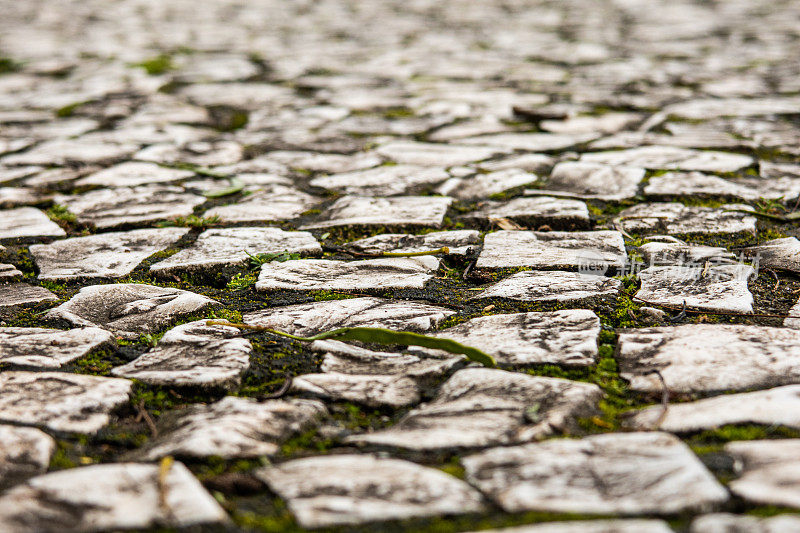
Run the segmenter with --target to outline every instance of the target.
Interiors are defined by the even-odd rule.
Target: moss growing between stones
[[[149,75],[155,76],[167,73],[175,68],[170,55],[164,54],[159,54],[159,55],[131,65],[133,67],[143,68],[147,73]]]

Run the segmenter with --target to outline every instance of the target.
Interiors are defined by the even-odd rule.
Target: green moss
[[[169,55],[161,54],[160,55],[150,58],[138,63],[133,64],[130,66],[142,68],[146,71],[148,75],[152,75],[154,76],[163,74],[174,69],[175,68],[173,64],[172,59]]]
[[[218,215],[207,217],[199,217],[195,215],[190,215],[186,217],[177,217],[169,221],[165,221],[157,224],[157,227],[170,227],[174,226],[183,227],[187,227],[199,229],[206,229],[212,226],[218,225],[221,221]]]
[[[102,376],[107,376],[114,365],[110,359],[112,353],[108,350],[98,350],[98,351],[88,354],[74,361],[72,365],[76,367],[79,373],[84,374],[88,374]]]
[[[8,57],[0,57],[0,75],[3,74],[15,72],[21,70],[21,64]]]
[[[47,214],[50,219],[60,225],[71,225],[76,223],[76,215],[70,212],[66,206],[55,204],[47,210]]]
[[[82,101],[66,105],[56,110],[55,115],[59,118],[65,118],[73,116],[78,108],[79,108],[89,102],[86,101]]]
[[[236,273],[227,284],[227,290],[243,290],[248,288],[255,284],[257,277],[254,273]]]

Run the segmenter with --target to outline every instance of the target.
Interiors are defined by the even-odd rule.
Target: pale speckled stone
[[[507,150],[521,150],[535,152],[561,150],[596,139],[601,134],[597,133],[563,134],[549,133],[499,133],[483,135],[460,139],[459,143],[491,147]]]
[[[644,168],[652,170],[675,170],[715,172],[733,172],[752,165],[755,161],[749,156],[727,152],[703,151],[684,148],[665,146],[644,146],[625,150],[588,153],[581,155],[580,161],[605,164],[613,166],[627,166]]]
[[[271,400],[260,402],[253,399],[228,396],[217,402],[206,405],[200,404],[167,413],[158,420],[159,436],[131,455],[136,458],[151,461],[165,456],[194,457],[220,456],[227,459],[238,458],[249,458],[275,455],[280,449],[280,444],[289,438],[316,425],[327,412],[323,403],[312,400]]]
[[[783,270],[796,273],[800,273],[800,241],[794,237],[787,237],[771,240],[763,243],[757,246],[749,247],[744,250],[745,254],[757,260],[759,267]]]
[[[141,381],[152,385],[234,388],[240,384],[242,375],[250,366],[249,358],[253,348],[249,341],[240,337],[240,332],[236,328],[217,325],[207,326],[205,319],[178,326],[166,332],[155,347],[129,363],[112,369],[113,375]]]
[[[285,231],[275,228],[242,227],[242,228],[210,229],[200,234],[193,244],[166,259],[151,265],[150,271],[157,274],[185,271],[207,270],[246,263],[249,259],[248,254],[289,252],[307,255],[318,255],[322,253],[321,247],[314,237],[308,232]]]
[[[664,108],[663,113],[667,116],[675,116],[691,120],[709,119],[721,117],[743,117],[763,115],[792,114],[797,114],[800,109],[800,97],[794,96],[782,97],[758,98],[753,99],[745,98],[718,98],[696,99],[669,105]]]
[[[690,533],[793,533],[800,530],[800,515],[786,514],[769,517],[760,517],[749,515],[736,515],[728,513],[714,513],[701,516],[694,519],[691,524]]]
[[[293,187],[276,185],[267,187],[241,199],[237,202],[232,204],[216,206],[203,213],[203,217],[218,217],[222,222],[237,223],[249,223],[265,221],[281,221],[298,217],[321,202],[321,198],[307,194]]]
[[[59,300],[57,296],[43,287],[35,286],[22,282],[15,283],[4,283],[0,284],[0,311],[8,310],[19,306]]]
[[[143,284],[114,284],[110,285],[96,285],[84,287],[68,301],[46,313],[46,318],[63,319],[77,326],[97,326],[110,331],[124,338],[137,338],[143,334],[152,332],[179,316],[198,312],[216,303],[214,300],[191,292],[172,288],[166,288]]]
[[[422,235],[404,234],[394,234],[384,233],[374,236],[346,243],[346,249],[368,254],[397,253],[414,253],[435,250],[447,246],[449,255],[466,255],[471,248],[477,247],[480,235],[477,230],[458,230],[454,231],[434,232]]]
[[[701,264],[690,266],[658,266],[650,267],[639,272],[638,276],[641,282],[641,286],[635,297],[649,304],[672,306],[681,306],[685,303],[687,308],[711,311],[749,313],[753,312],[753,297],[748,288],[748,280],[755,275],[755,271],[751,266],[741,264],[705,266]]]
[[[542,129],[553,133],[568,134],[593,133],[612,134],[627,128],[642,120],[643,115],[636,113],[614,112],[610,112],[595,116],[575,116],[569,117],[563,120],[542,120],[539,125]]]
[[[798,458],[800,451],[800,439],[782,439],[780,440],[759,440],[732,442],[725,445],[724,451],[735,459],[734,470],[739,474],[738,478],[731,481],[729,487],[734,494],[751,503],[795,508],[800,507],[800,462]]]
[[[36,205],[46,203],[52,199],[52,194],[42,192],[32,188],[16,186],[18,187],[0,187],[0,208],[5,209],[28,205]]]
[[[378,166],[383,162],[377,154],[365,152],[348,155],[299,151],[271,151],[265,157],[270,161],[274,161],[293,169],[301,169],[314,172],[324,172],[332,174],[347,173]]]
[[[113,335],[109,332],[99,328],[78,328],[65,331],[55,329],[35,328],[8,327],[0,329],[0,362],[11,364],[44,368],[55,368],[81,357],[102,346],[113,344]]]
[[[243,147],[238,143],[229,140],[209,141],[198,141],[190,142],[184,145],[178,145],[170,143],[162,143],[150,145],[134,154],[133,158],[137,160],[165,164],[191,164],[201,166],[214,166],[234,164],[242,159],[243,153]]]
[[[588,416],[596,410],[596,403],[602,396],[602,391],[595,385],[559,379],[534,376],[494,369],[470,368],[458,371],[444,384],[432,401],[408,413],[396,424],[388,429],[346,438],[348,443],[396,447],[418,451],[426,451],[516,444],[538,440],[548,435],[567,430],[578,416]]]
[[[76,181],[75,186],[81,186],[94,185],[108,187],[128,187],[158,183],[166,183],[178,181],[192,177],[194,173],[190,171],[163,167],[152,163],[131,161],[110,167],[89,175]]]
[[[394,375],[364,375],[333,373],[302,374],[293,379],[290,390],[295,393],[309,395],[330,401],[344,401],[357,403],[369,407],[380,407],[401,408],[416,404],[421,400],[421,390],[415,381],[407,377]]]
[[[554,271],[522,271],[514,274],[490,286],[473,296],[472,299],[500,298],[521,301],[547,301],[568,302],[594,298],[610,299],[618,296],[622,287],[622,282],[614,278],[574,272]]]
[[[752,207],[742,204],[728,204],[713,208],[693,206],[685,206],[679,203],[643,203],[626,209],[620,212],[617,219],[625,230],[629,232],[656,232],[670,234],[730,234],[747,233],[755,235],[757,217],[729,209],[752,211]]]
[[[622,377],[629,381],[631,390],[660,392],[663,387],[658,377],[648,372],[659,369],[670,391],[681,393],[713,392],[734,390],[739,391],[800,383],[800,332],[792,329],[744,325],[712,325],[698,324],[630,330],[619,334],[616,356]]]
[[[547,225],[554,229],[566,229],[587,228],[590,224],[590,218],[588,209],[585,203],[577,200],[555,198],[546,196],[530,198],[526,197],[516,198],[504,203],[500,202],[485,202],[479,210],[459,217],[468,220],[476,220],[482,222],[491,222],[498,219],[508,219],[520,225],[534,228]]]
[[[609,519],[607,520],[591,520],[563,521],[526,525],[500,529],[482,530],[482,533],[673,533],[673,531],[665,521],[656,519]]]
[[[498,194],[510,189],[516,188],[536,182],[539,178],[536,174],[517,169],[509,169],[494,172],[473,174],[463,177],[451,178],[437,189],[438,193],[451,196],[463,200],[470,200],[486,198],[494,194]]]
[[[639,184],[645,176],[645,172],[643,168],[629,166],[611,166],[603,164],[581,161],[567,161],[558,164],[554,167],[549,177],[545,179],[541,189],[530,189],[525,191],[528,195],[552,194],[562,196],[566,195],[589,199],[589,198],[607,201],[621,200],[633,197],[637,194]]]
[[[486,159],[498,153],[503,153],[505,150],[487,146],[463,146],[448,144],[425,143],[410,141],[397,140],[379,146],[375,151],[380,155],[398,163],[424,166],[441,167],[448,167],[461,165]]]
[[[680,242],[648,242],[639,247],[645,263],[651,266],[660,265],[676,265],[691,264],[702,267],[707,260],[713,264],[729,262],[735,260],[735,255],[724,248],[700,245],[691,245]]]
[[[37,372],[7,371],[0,374],[0,421],[14,424],[39,426],[52,431],[94,434],[109,423],[111,411],[127,402],[132,385],[131,381],[121,379],[56,372]]]
[[[174,244],[189,232],[188,228],[135,229],[127,232],[106,233],[66,239],[43,245],[34,245],[29,248],[39,272],[38,279],[50,280],[101,278],[119,278],[129,274],[146,258]]]
[[[262,291],[283,289],[294,290],[362,290],[400,288],[422,288],[434,275],[439,266],[439,260],[432,256],[383,258],[355,261],[343,261],[316,259],[292,260],[281,262],[273,261],[262,265],[258,280],[255,285],[256,290]]]
[[[645,195],[655,197],[670,197],[681,196],[688,197],[705,195],[731,197],[749,201],[755,201],[763,198],[776,200],[781,199],[788,201],[800,197],[800,179],[794,178],[777,178],[773,179],[751,178],[725,179],[719,177],[698,172],[671,172],[658,176],[651,177],[644,191]]]
[[[38,145],[24,152],[5,156],[0,162],[9,165],[28,165],[61,166],[73,164],[105,164],[117,161],[135,152],[139,147],[134,144],[123,144],[85,141],[80,139],[56,139]]]
[[[174,463],[162,478],[158,465],[130,463],[110,463],[63,470],[35,477],[0,496],[0,529],[12,533],[31,533],[45,531],[77,532],[123,530],[189,526],[200,524],[224,524],[229,521],[227,514],[182,463]]]
[[[0,263],[0,279],[5,281],[14,279],[22,277],[23,273],[19,270],[12,264]]]
[[[446,318],[455,314],[454,310],[413,301],[394,301],[388,299],[369,297],[315,302],[272,308],[245,314],[242,319],[247,323],[271,328],[302,336],[313,335],[336,328],[361,326],[418,331],[426,331],[435,327]]]
[[[592,436],[577,440],[561,439],[514,447],[498,448],[463,458],[467,480],[491,498],[507,512],[518,512],[531,510],[594,514],[673,514],[681,512],[710,510],[728,500],[728,494],[685,444],[671,434],[645,433],[616,433]]]
[[[313,528],[341,525],[353,525],[371,522],[429,516],[478,512],[486,508],[480,493],[462,481],[441,471],[398,459],[380,458],[370,455],[330,455],[295,460],[255,471],[257,476],[269,485],[271,490],[287,501],[289,509],[302,527]]]
[[[47,469],[52,455],[56,448],[55,439],[38,429],[5,425],[0,425],[0,492],[33,476],[44,473]]]
[[[31,207],[23,207],[19,208],[6,210],[0,210],[0,241],[7,241],[20,238],[24,239],[31,238],[52,238],[65,236],[67,234],[58,225],[50,220],[45,213],[38,209]]]
[[[404,165],[385,166],[369,169],[331,175],[316,178],[310,181],[310,185],[327,189],[341,191],[347,194],[352,194],[368,196],[389,196],[407,193],[412,190],[441,183],[449,178],[449,174],[441,168]]]
[[[327,208],[320,219],[312,223],[304,225],[300,229],[327,228],[341,226],[427,226],[437,228],[441,227],[446,213],[453,199],[448,197],[422,197],[404,196],[384,198],[378,197],[364,197],[351,196],[338,199],[334,204]]]
[[[526,172],[538,174],[544,173],[553,166],[555,159],[551,156],[543,154],[526,153],[522,154],[512,155],[498,159],[495,159],[474,164],[474,166],[484,171],[491,172],[513,169],[518,169]]]

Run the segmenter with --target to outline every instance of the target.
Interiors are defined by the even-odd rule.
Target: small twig
[[[774,270],[768,269],[764,269],[771,273],[775,280],[775,285],[773,289],[773,291],[777,291],[778,288],[780,284],[780,280],[777,274]]]
[[[157,427],[152,418],[146,409],[144,400],[141,400],[137,406],[138,415],[136,421],[144,420],[150,430],[152,439],[158,437],[158,431]]]
[[[646,372],[642,375],[656,374],[662,385],[662,400],[661,398],[662,411],[657,419],[653,429],[659,429],[667,414],[669,403],[669,390],[663,376],[659,370],[654,369]]]
[[[263,401],[271,399],[277,399],[282,397],[289,391],[291,387],[293,382],[293,377],[287,373],[285,380],[281,386],[276,392],[259,396],[257,401]]]

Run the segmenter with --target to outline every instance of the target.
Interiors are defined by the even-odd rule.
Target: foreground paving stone
[[[606,514],[673,514],[681,512],[709,510],[727,501],[728,493],[705,468],[688,447],[669,433],[637,433],[596,435],[577,440],[551,440],[546,442],[491,450],[463,458],[467,480],[500,505],[506,512],[541,511]],[[685,486],[693,486],[691,494],[686,492]]]
[[[315,238],[308,232],[283,231],[277,228],[251,228],[210,229],[203,232],[193,244],[164,260],[151,265],[150,271],[156,274],[203,271],[244,264],[249,260],[248,254],[255,255],[261,253],[299,253],[305,255],[318,255],[322,253],[322,248]]]
[[[475,269],[495,269],[521,267],[531,267],[541,269],[572,269],[583,268],[604,273],[608,268],[622,265],[626,257],[624,242],[621,233],[614,231],[568,232],[500,231],[486,234],[483,249],[476,263]]]
[[[457,313],[449,309],[412,301],[396,301],[382,298],[362,297],[349,299],[314,302],[267,309],[243,315],[243,319],[246,323],[275,329],[301,336],[309,336],[333,329],[344,327],[379,327],[412,331],[426,331],[435,327],[446,318]]]
[[[164,167],[151,163],[144,162],[130,161],[101,170],[76,181],[75,186],[83,186],[94,185],[106,187],[130,187],[160,183],[166,183],[178,181],[193,177],[195,172]]]
[[[656,406],[633,413],[628,422],[630,426],[640,430],[659,429],[670,432],[683,433],[710,429],[729,424],[748,424],[781,425],[800,429],[800,385],[791,385],[762,391],[734,394],[729,394],[687,403],[671,404],[664,415],[662,406]]]
[[[625,150],[588,153],[581,155],[580,161],[603,164],[617,167],[622,166],[643,168],[651,170],[674,170],[716,172],[724,173],[736,171],[754,164],[753,158],[744,155],[725,152],[711,151],[704,151],[668,146],[644,146]]]
[[[579,416],[588,416],[596,410],[596,403],[604,393],[595,385],[559,379],[533,376],[500,370],[479,368],[468,368],[457,372],[445,383],[432,401],[410,412],[391,428],[376,432],[348,437],[346,441],[353,444],[387,446],[419,451],[482,447],[524,443],[567,430]]]
[[[146,258],[173,245],[190,231],[188,228],[161,228],[159,229],[144,229],[121,232],[106,233],[62,240],[44,245],[34,245],[29,248],[39,272],[38,278],[45,280],[58,280],[104,278],[118,278],[128,275]]]
[[[476,174],[464,177],[459,177],[450,179],[437,189],[438,193],[451,196],[463,200],[473,200],[486,198],[494,194],[498,194],[510,189],[530,184],[537,181],[539,177],[535,174],[518,169],[508,169],[484,174]]]
[[[128,364],[114,368],[111,373],[117,376],[136,379],[148,384],[163,385],[205,387],[216,387],[232,390],[240,384],[241,376],[250,366],[249,358],[253,348],[249,341],[239,337],[241,331],[232,327],[212,325],[206,325],[206,319],[178,326],[168,331],[154,348]]]
[[[127,402],[132,385],[131,381],[120,379],[55,372],[37,372],[7,371],[0,374],[0,421],[14,424],[39,426],[52,431],[94,434],[109,423],[109,412]]]
[[[638,275],[642,285],[634,296],[649,304],[676,306],[680,307],[684,304],[689,308],[711,311],[753,313],[753,297],[748,288],[748,280],[756,274],[754,269],[747,265],[736,264],[730,265],[702,266],[698,265],[688,266],[655,266],[640,271]]]
[[[663,111],[665,114],[693,120],[708,119],[726,116],[744,117],[749,116],[781,114],[795,114],[800,106],[800,97],[774,97],[772,98],[717,98],[695,99],[677,103],[666,106]]]
[[[366,290],[398,288],[422,288],[434,275],[439,266],[439,260],[432,256],[384,258],[356,261],[342,261],[309,259],[266,263],[262,265],[258,280],[255,285],[256,290],[264,291],[281,289],[298,290]]]
[[[532,198],[516,198],[505,203],[497,202],[486,202],[480,210],[461,216],[464,219],[490,223],[498,219],[508,219],[520,225],[534,228],[546,225],[554,229],[587,229],[590,225],[590,216],[586,204],[580,201],[543,196]]]
[[[596,298],[612,299],[617,297],[622,287],[622,282],[614,278],[574,272],[554,271],[522,271],[514,274],[488,287],[471,298],[474,299],[499,298],[520,301],[547,301],[570,302]]]
[[[759,267],[783,270],[796,273],[800,272],[800,241],[794,237],[787,237],[768,241],[760,245],[751,247],[745,249],[744,253],[753,258],[757,258]]]
[[[11,327],[5,327],[0,330],[0,363],[45,368],[58,368],[99,348],[113,344],[114,338],[111,333],[99,328],[81,328],[64,331],[55,329]]]
[[[599,319],[592,311],[579,309],[550,312],[535,312],[491,315],[478,317],[436,333],[439,337],[451,339],[466,345],[475,347],[495,357],[499,365],[522,365],[546,363],[580,366],[593,364],[597,356],[597,337],[600,331]]]
[[[600,134],[566,134],[544,133],[500,133],[475,136],[458,140],[461,144],[466,144],[496,147],[507,151],[520,150],[535,152],[542,152],[560,150],[593,140]]]
[[[15,283],[6,283],[0,284],[0,311],[6,311],[11,310],[17,307],[51,301],[57,301],[58,297],[50,291],[42,287],[35,286],[21,282]]]
[[[0,280],[6,281],[11,280],[22,277],[23,273],[19,270],[12,264],[0,263]]]
[[[64,470],[36,477],[0,496],[0,529],[12,533],[21,533],[58,530],[71,532],[140,529],[160,527],[183,527],[201,524],[223,524],[228,522],[227,514],[182,463],[173,463],[162,483],[158,465],[129,463],[111,463]]]
[[[653,519],[614,519],[610,520],[587,520],[543,523],[501,529],[483,530],[483,533],[673,533],[673,531],[665,521]]]
[[[681,242],[648,242],[639,247],[645,263],[651,266],[691,265],[702,268],[707,261],[714,265],[731,262],[737,258],[725,248],[699,245],[692,245]]]
[[[337,190],[349,194],[368,196],[389,196],[407,193],[413,189],[438,184],[448,179],[450,175],[443,169],[413,165],[396,165],[392,166],[381,166],[375,168],[320,177],[309,181],[310,185],[331,190]]]
[[[654,197],[699,196],[703,195],[733,197],[748,201],[755,201],[761,198],[790,200],[797,198],[800,193],[800,180],[793,178],[764,179],[760,178],[742,178],[727,180],[716,176],[695,172],[686,173],[680,172],[671,172],[660,176],[655,176],[651,178],[644,190],[645,195]]]
[[[427,196],[423,197],[403,196],[386,198],[349,196],[341,198],[328,208],[321,219],[313,223],[304,225],[301,229],[325,228],[343,226],[424,226],[437,228],[441,227],[448,208],[452,202],[452,198]]]
[[[376,153],[398,163],[434,167],[450,167],[483,160],[495,155],[507,151],[496,147],[484,146],[468,146],[449,144],[427,143],[397,140],[384,144],[376,149]]]
[[[57,196],[55,201],[60,204],[66,206],[68,210],[76,215],[78,222],[100,229],[107,229],[125,225],[142,224],[188,216],[192,214],[195,207],[205,202],[204,197],[185,192],[181,187],[158,185],[147,185],[136,187],[119,187],[111,189],[100,189],[73,196]]]
[[[58,225],[50,220],[45,213],[38,209],[31,207],[21,207],[16,209],[4,210],[0,210],[0,241],[8,241],[16,239],[43,238],[55,238],[67,235]]]
[[[45,433],[37,429],[4,425],[0,425],[0,492],[29,478],[45,472],[50,462],[50,459],[56,448],[55,440]]]
[[[752,211],[752,207],[742,204],[729,204],[714,208],[691,206],[685,206],[679,203],[643,203],[621,211],[618,218],[624,229],[629,232],[665,233],[671,235],[714,234],[736,234],[745,233],[755,235],[756,229],[756,217],[730,209]]]
[[[302,527],[315,528],[343,525],[354,525],[372,522],[449,514],[459,514],[483,511],[486,506],[480,493],[462,481],[438,470],[395,459],[380,458],[370,455],[332,455],[295,460],[256,471],[257,476],[269,485],[271,490],[287,501],[289,509]]]
[[[690,533],[790,533],[800,528],[800,516],[788,514],[762,518],[754,516],[737,515],[726,513],[716,513],[701,516],[693,520],[691,524]]]
[[[619,335],[616,355],[622,377],[630,382],[630,389],[638,391],[660,392],[663,388],[659,379],[649,371],[660,370],[670,391],[680,393],[697,393],[764,388],[800,383],[800,332],[790,329],[743,325],[698,325],[647,328],[624,332]]]
[[[645,168],[626,166],[611,166],[603,164],[580,161],[568,161],[557,164],[553,169],[550,175],[545,181],[542,189],[529,189],[524,192],[531,195],[550,194],[561,196],[567,195],[587,199],[599,199],[605,201],[617,201],[636,196],[639,184],[645,176]]]
[[[211,208],[202,215],[206,217],[218,217],[221,221],[231,223],[245,223],[282,221],[298,217],[321,202],[321,198],[307,194],[293,187],[279,186],[269,186],[248,196],[233,204],[219,206]]]
[[[476,230],[458,230],[454,231],[434,232],[421,235],[384,233],[371,237],[347,243],[345,248],[364,254],[402,253],[414,253],[435,250],[447,246],[449,255],[466,255],[472,246],[478,244],[480,233]]]
[[[309,395],[329,401],[344,401],[357,403],[369,407],[382,407],[399,408],[417,404],[421,399],[421,390],[415,381],[407,377],[392,375],[360,375],[337,373],[322,373],[320,374],[307,374],[295,377],[292,382],[291,387],[292,392]]]
[[[289,438],[316,425],[327,412],[323,403],[312,400],[272,400],[260,402],[253,399],[228,396],[217,402],[206,405],[193,405],[188,408],[169,412],[161,417],[158,422],[159,436],[132,454],[133,458],[150,461],[169,455],[181,457],[203,457],[216,456],[228,459],[270,456],[280,451],[280,444]]]
[[[82,288],[73,298],[48,312],[44,317],[55,319],[63,319],[77,326],[96,326],[110,331],[126,339],[134,339],[145,333],[150,333],[167,324],[176,317],[198,312],[216,303],[214,300],[188,291],[142,284],[114,284],[110,285],[95,285]]]
[[[734,494],[752,503],[796,508],[800,506],[800,482],[798,476],[800,472],[800,462],[797,457],[800,452],[800,439],[783,439],[781,440],[760,440],[732,442],[725,445],[724,451],[735,459],[734,467],[740,477],[730,482],[729,487]]]
[[[9,165],[32,165],[55,166],[67,166],[75,164],[87,165],[92,164],[106,164],[114,162],[130,155],[138,149],[138,145],[87,141],[79,139],[57,139],[40,144],[25,152],[11,155],[2,158],[2,163]]]

